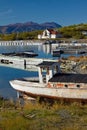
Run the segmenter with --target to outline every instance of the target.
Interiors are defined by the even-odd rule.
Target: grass
[[[0,103],[0,130],[81,130],[86,130],[87,128],[87,104],[83,105],[82,105],[79,103],[66,104],[62,103],[57,103],[57,102],[52,105],[54,106],[49,106],[49,104],[43,103],[42,104],[38,103],[39,102],[33,103],[28,101],[24,102],[24,105],[22,104],[18,101],[15,102],[11,100],[1,100]]]

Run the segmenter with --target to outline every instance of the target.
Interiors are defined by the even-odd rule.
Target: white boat
[[[63,99],[68,100],[83,101],[87,102],[87,74],[78,74],[66,73],[62,73],[60,69],[60,63],[56,62],[44,61],[43,62],[37,65],[38,69],[39,75],[38,77],[34,77],[18,79],[10,81],[11,86],[16,90],[22,94],[24,94],[33,98],[42,97],[40,98],[57,99]]]

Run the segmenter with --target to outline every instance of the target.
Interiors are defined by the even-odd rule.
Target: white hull
[[[69,99],[74,99],[83,100],[87,100],[87,89],[85,88],[48,88],[46,84],[42,83],[36,83],[27,81],[26,83],[26,81],[18,80],[12,80],[14,81],[10,81],[11,86],[16,90],[20,92],[22,92],[32,97],[39,97],[37,96],[44,97],[54,99],[62,98]]]

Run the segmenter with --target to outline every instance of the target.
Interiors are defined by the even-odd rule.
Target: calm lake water
[[[34,76],[39,74],[37,72],[33,72],[22,70],[12,68],[1,66],[0,67],[0,96],[2,96],[6,98],[14,98],[12,99],[16,98],[16,91],[10,86],[9,81],[16,78],[27,77],[29,77]],[[48,48],[41,45],[39,46],[34,46],[36,45],[32,46],[31,45],[29,46],[0,46],[0,53],[15,52],[25,51],[29,51],[34,50],[34,52],[38,53],[38,56],[36,57],[41,58],[52,58],[51,53],[50,55],[50,51],[51,51],[49,47]]]
[[[16,98],[16,91],[10,86],[9,81],[16,78],[27,77],[29,77],[37,75],[37,72],[33,72],[22,70],[12,68],[1,66],[0,67],[0,96],[2,96],[6,98],[14,98],[12,99]],[[54,59],[51,54],[51,50],[52,48],[50,46],[46,45],[42,46],[41,44],[40,46],[36,45],[38,46],[34,45],[35,46],[29,45],[31,46],[0,46],[0,53],[15,52],[25,51],[29,51],[34,50],[34,52],[38,53],[38,57],[41,58],[50,58]],[[57,56],[56,58],[58,58]]]

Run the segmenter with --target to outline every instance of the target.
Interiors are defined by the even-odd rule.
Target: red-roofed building
[[[43,33],[38,35],[38,39],[54,39],[62,37],[62,36],[59,32],[52,29],[47,29],[43,31]]]

